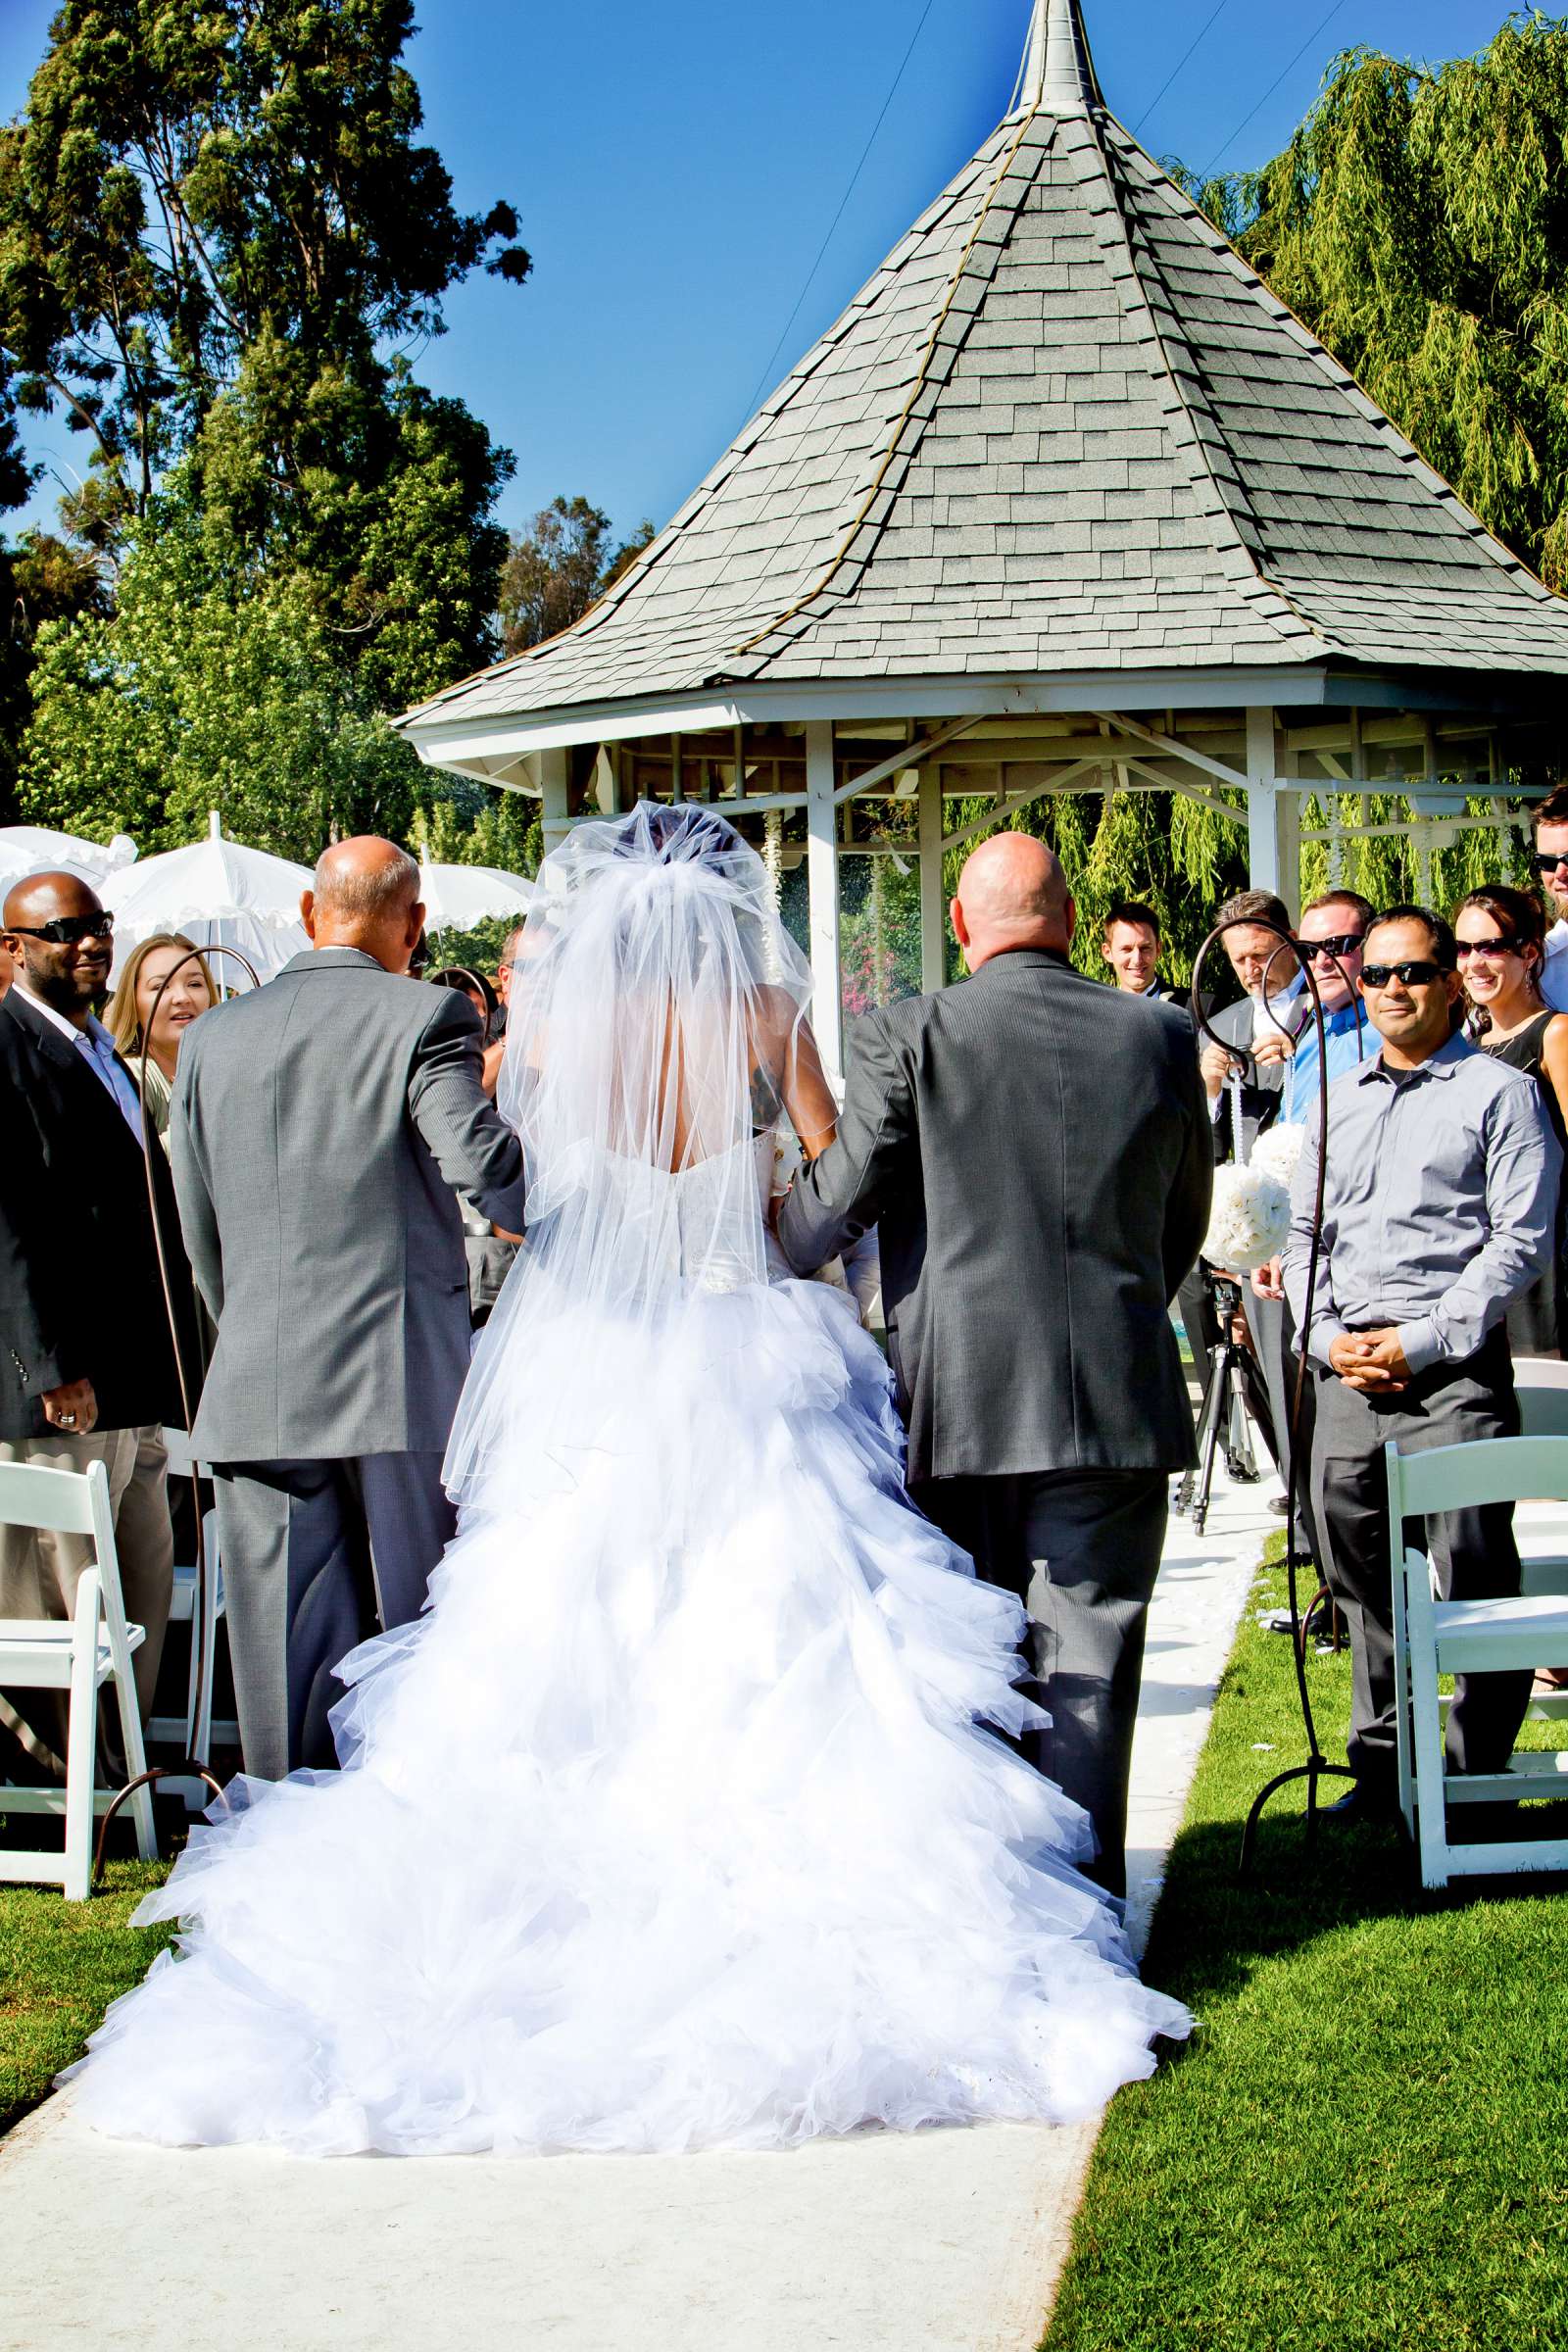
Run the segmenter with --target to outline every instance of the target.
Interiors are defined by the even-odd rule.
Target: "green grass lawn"
[[[1193,2007],[1200,2030],[1175,2063],[1115,2100],[1097,2153],[1047,2346],[1049,2352],[1561,2352],[1568,2341],[1568,1907],[1559,1880],[1507,1880],[1422,1897],[1409,1855],[1394,1832],[1321,1829],[1314,1850],[1306,1844],[1295,1789],[1272,1800],[1250,1884],[1235,1879],[1241,1822],[1262,1782],[1303,1752],[1287,1639],[1257,1630],[1250,1609],[1226,1680],[1152,1934],[1145,1973]],[[1340,1760],[1349,1674],[1345,1659],[1319,1658],[1311,1666],[1325,1746]],[[1283,1571],[1268,1570],[1252,1606],[1283,1600]],[[1553,1744],[1561,1725],[1526,1727],[1536,1744]]]
[[[7,2129],[46,2094],[54,2074],[78,2056],[110,2001],[137,1982],[168,1936],[167,1929],[135,1930],[127,1922],[142,1893],[166,1875],[164,1866],[125,1862],[108,1864],[105,1890],[85,1903],[65,1903],[58,1889],[0,1885],[0,2132]],[[39,1836],[36,1821],[26,1824],[29,1842]]]

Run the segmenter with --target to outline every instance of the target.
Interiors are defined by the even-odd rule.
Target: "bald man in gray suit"
[[[797,1181],[779,1216],[779,1239],[796,1271],[808,1273],[876,1222],[891,1354],[908,1434],[909,1490],[931,1519],[1027,1607],[1026,1683],[1051,1714],[1051,1728],[1025,1736],[1025,1753],[1090,1814],[1100,1845],[1094,1871],[1110,1893],[1123,1892],[1127,1785],[1147,1613],[1160,1557],[1170,1474],[1192,1460],[1194,1432],[1168,1304],[1196,1260],[1209,1212],[1212,1147],[1192,1024],[1181,1010],[1089,981],[1067,960],[1075,912],[1054,853],[1028,835],[1002,833],[966,862],[952,916],[972,976],[959,987],[893,1005],[858,1022],[837,1141]]]
[[[213,1464],[245,1768],[262,1779],[335,1761],[327,1711],[342,1691],[331,1669],[366,1636],[415,1619],[454,1524],[440,1469],[470,1348],[462,1194],[498,1227],[520,1233],[524,1186],[520,1144],[482,1093],[480,1021],[465,997],[406,977],[423,923],[416,865],[391,843],[366,837],[336,845],[323,856],[301,910],[314,946],[266,986],[204,1014],[182,1043],[172,1121],[172,1152],[182,1225],[197,1284],[217,1325],[217,1346],[193,1431],[197,1455]]]

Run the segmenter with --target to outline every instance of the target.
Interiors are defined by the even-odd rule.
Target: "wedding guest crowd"
[[[1512,1359],[1562,1352],[1565,1228],[1560,1175],[1568,1114],[1568,1019],[1549,998],[1553,982],[1568,1004],[1568,791],[1539,810],[1537,869],[1561,915],[1549,936],[1539,901],[1502,883],[1470,892],[1448,921],[1409,905],[1378,912],[1356,892],[1337,888],[1311,903],[1294,925],[1280,900],[1244,892],[1216,911],[1241,999],[1215,1016],[1200,1058],[1221,1161],[1274,1125],[1304,1128],[1290,1246],[1243,1288],[1249,1337],[1268,1393],[1267,1436],[1284,1476],[1296,1445],[1300,1539],[1348,1622],[1353,1669],[1352,1791],[1336,1812],[1385,1816],[1394,1803],[1393,1635],[1383,1445],[1410,1447],[1518,1431]],[[1449,1597],[1486,1597],[1519,1591],[1510,1507],[1450,1515],[1428,1531],[1441,1585]],[[1504,1764],[1528,1699],[1531,1676],[1474,1677],[1451,1710],[1446,1737],[1454,1769],[1486,1772]],[[1300,1353],[1321,1129],[1318,1021],[1290,937],[1307,951],[1320,1012],[1329,1108],[1323,1234],[1303,1380]]]
[[[494,978],[452,966],[417,994],[402,986],[424,951],[416,867],[393,844],[356,841],[326,853],[308,906],[314,947],[258,996],[221,1004],[206,957],[178,931],[140,941],[108,995],[114,924],[84,881],[65,872],[34,875],[6,897],[0,933],[0,1459],[108,1469],[127,1613],[147,1630],[135,1672],[147,1711],[169,1616],[172,1555],[162,1429],[185,1418],[150,1202],[162,1209],[188,1396],[202,1387],[198,1291],[220,1335],[195,1431],[200,1454],[216,1464],[246,1764],[264,1775],[330,1757],[331,1664],[364,1633],[414,1614],[451,1525],[438,1466],[469,1342],[505,1282],[523,1215],[520,1151],[492,1104],[529,934],[521,925],[503,942]],[[1561,1353],[1568,1321],[1568,1221],[1559,1178],[1568,1129],[1568,786],[1535,811],[1537,896],[1500,882],[1469,892],[1451,915],[1329,889],[1293,919],[1276,894],[1242,891],[1215,911],[1237,1001],[1207,1015],[1198,1054],[1215,1162],[1246,1155],[1272,1126],[1303,1130],[1289,1247],[1240,1286],[1260,1427],[1299,1499],[1298,1534],[1348,1623],[1354,1682],[1349,1812],[1386,1813],[1392,1801],[1394,1684],[1382,1449],[1516,1430],[1512,1360]],[[75,1538],[0,1528],[0,1616],[69,1616],[88,1545]],[[1506,1507],[1453,1515],[1431,1531],[1440,1579],[1455,1596],[1517,1591],[1519,1570]],[[1177,1004],[1156,908],[1130,897],[1107,910],[1099,953],[1120,997]],[[1528,1674],[1461,1685],[1447,1727],[1457,1768],[1491,1770],[1506,1757],[1528,1694]],[[63,1774],[65,1707],[52,1693],[0,1694],[0,1778]],[[1200,1267],[1181,1289],[1181,1311],[1200,1359],[1218,1340],[1210,1274]],[[1325,1075],[1330,1102],[1317,1289],[1305,1292]],[[1113,1849],[1120,1788],[1082,1790]],[[1292,940],[1307,953],[1320,1024]]]

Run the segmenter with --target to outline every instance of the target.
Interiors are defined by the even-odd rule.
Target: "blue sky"
[[[1023,0],[579,0],[571,8],[533,0],[423,0],[410,61],[423,90],[427,134],[445,157],[460,204],[479,210],[503,194],[514,202],[536,269],[521,290],[481,276],[447,299],[448,333],[425,354],[418,371],[433,388],[461,394],[518,459],[502,516],[516,525],[558,492],[586,494],[627,529],[645,514],[662,523],[708,468],[755,404],[825,325],[1006,108],[1028,24]],[[1433,60],[1482,47],[1507,13],[1503,0],[1309,0],[1283,9],[1226,0],[1085,0],[1085,16],[1106,100],[1155,156],[1177,154],[1195,169],[1252,167],[1277,151],[1312,98],[1331,55],[1357,42]],[[56,0],[0,0],[0,116],[17,114],[46,43]],[[35,432],[32,453],[64,471],[81,453],[58,421]],[[806,281],[884,104],[886,115],[819,269]],[[52,515],[55,487],[46,479],[35,503],[40,519]]]

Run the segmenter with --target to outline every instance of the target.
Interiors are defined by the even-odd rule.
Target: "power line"
[[[753,414],[774,379],[772,373],[862,173],[880,130],[909,64],[921,33],[935,1],[926,0],[902,60],[847,187],[776,344],[763,368],[748,407],[747,416]]]
[[[1217,150],[1213,160],[1200,175],[1202,181],[1208,181],[1225,154],[1317,40],[1346,4],[1346,0],[1336,0],[1334,4],[1257,102]]]
[[[1153,98],[1144,110],[1133,129],[1134,138],[1139,136],[1144,125],[1150,119],[1166,93],[1181,74],[1218,18],[1229,4],[1229,0],[1219,0],[1199,32],[1190,43]]]

